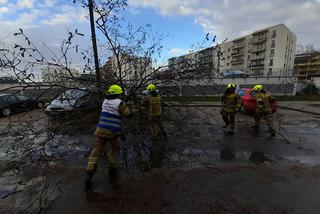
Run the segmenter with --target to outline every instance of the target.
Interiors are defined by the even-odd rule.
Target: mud
[[[235,134],[230,135],[223,132],[221,116],[218,108],[190,108],[181,110],[171,117],[167,114],[166,126],[170,148],[163,163],[163,168],[156,168],[144,173],[126,168],[122,170],[121,186],[113,186],[109,183],[106,161],[102,157],[98,172],[94,178],[93,186],[90,191],[84,191],[84,185],[86,156],[90,147],[94,125],[87,129],[83,126],[79,128],[74,126],[64,132],[57,135],[58,145],[49,149],[50,154],[62,154],[63,162],[52,161],[50,165],[51,173],[44,179],[37,180],[40,188],[44,181],[54,178],[61,178],[60,192],[53,195],[48,202],[47,213],[180,213],[318,213],[319,208],[320,184],[319,178],[320,152],[320,117],[299,112],[279,110],[276,116],[277,120],[277,134],[275,138],[270,137],[264,121],[259,132],[255,132],[251,127],[254,119],[249,115],[238,115]],[[30,194],[19,192],[2,200],[0,205],[17,209],[20,205],[15,202],[28,198]],[[147,140],[141,143],[141,138],[130,133],[124,146],[129,159],[134,159],[130,145],[138,141],[141,148],[148,144]],[[12,183],[20,181],[8,175],[7,179],[0,180],[0,191],[2,195],[15,191],[14,186],[10,189],[7,180],[12,178]],[[42,175],[37,173],[24,181],[23,185]],[[148,159],[148,152],[141,154],[142,159]],[[126,166],[130,168],[135,167],[135,162],[131,162]],[[0,125],[5,124],[1,118]]]
[[[317,213],[320,208],[318,201],[320,186],[319,176],[320,172],[318,168],[307,168],[294,165],[289,167],[275,167],[266,165],[225,163],[217,165],[208,165],[197,168],[175,169],[154,169],[146,173],[124,177],[121,182],[122,186],[121,191],[112,189],[107,180],[107,173],[102,171],[95,181],[95,185],[91,191],[83,191],[83,183],[79,180],[64,188],[64,194],[53,203],[48,213],[191,213],[289,213]]]

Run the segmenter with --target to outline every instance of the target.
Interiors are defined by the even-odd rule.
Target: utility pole
[[[95,69],[97,84],[99,94],[100,94],[101,86],[101,78],[100,74],[99,65],[98,53],[96,40],[95,25],[94,21],[93,4],[93,0],[88,0],[89,13],[90,17],[90,23],[91,29],[92,41],[94,57]]]

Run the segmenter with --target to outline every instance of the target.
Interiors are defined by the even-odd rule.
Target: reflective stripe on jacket
[[[110,132],[114,134],[120,134],[122,131],[122,118],[120,115],[119,111],[119,107],[122,101],[120,99],[116,99],[110,100],[105,99],[102,106],[102,110],[100,116],[99,122],[97,126],[98,127],[108,132]]]

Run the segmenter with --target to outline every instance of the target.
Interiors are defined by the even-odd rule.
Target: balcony
[[[253,44],[262,43],[266,42],[267,38],[267,36],[265,35],[263,36],[258,36],[253,38],[252,43]]]
[[[232,60],[231,63],[233,65],[239,64],[243,64],[243,59],[239,60]]]
[[[265,53],[261,53],[263,54],[259,54],[257,57],[257,55],[253,55],[251,56],[251,60],[254,60],[265,59]]]
[[[251,65],[251,69],[258,69],[264,67],[264,63],[261,63],[257,64]]]
[[[266,50],[266,45],[262,45],[264,46],[253,46],[253,48],[251,50],[252,53],[257,52],[262,52]]]
[[[234,43],[232,47],[232,49],[236,49],[243,48],[244,47],[244,43],[240,42],[242,43]]]
[[[230,54],[233,56],[241,56],[245,53],[242,51],[234,51]]]

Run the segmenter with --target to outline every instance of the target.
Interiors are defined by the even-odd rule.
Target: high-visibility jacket
[[[100,116],[99,122],[97,126],[98,128],[110,133],[115,134],[121,134],[122,132],[122,118],[119,111],[119,107],[122,102],[122,100],[118,99],[110,99],[112,100],[105,99],[102,105],[102,110]]]
[[[241,107],[241,99],[236,93],[226,94],[223,100],[223,109],[224,111],[229,113],[234,112]]]
[[[148,95],[145,99],[145,105],[146,105],[149,118],[156,117],[161,117],[162,115],[162,99],[160,95],[152,96],[153,95]]]
[[[256,95],[257,104],[256,107],[256,112],[260,112],[270,114],[268,113],[272,113],[271,103],[273,99],[272,95],[269,93],[264,93],[258,92]]]

